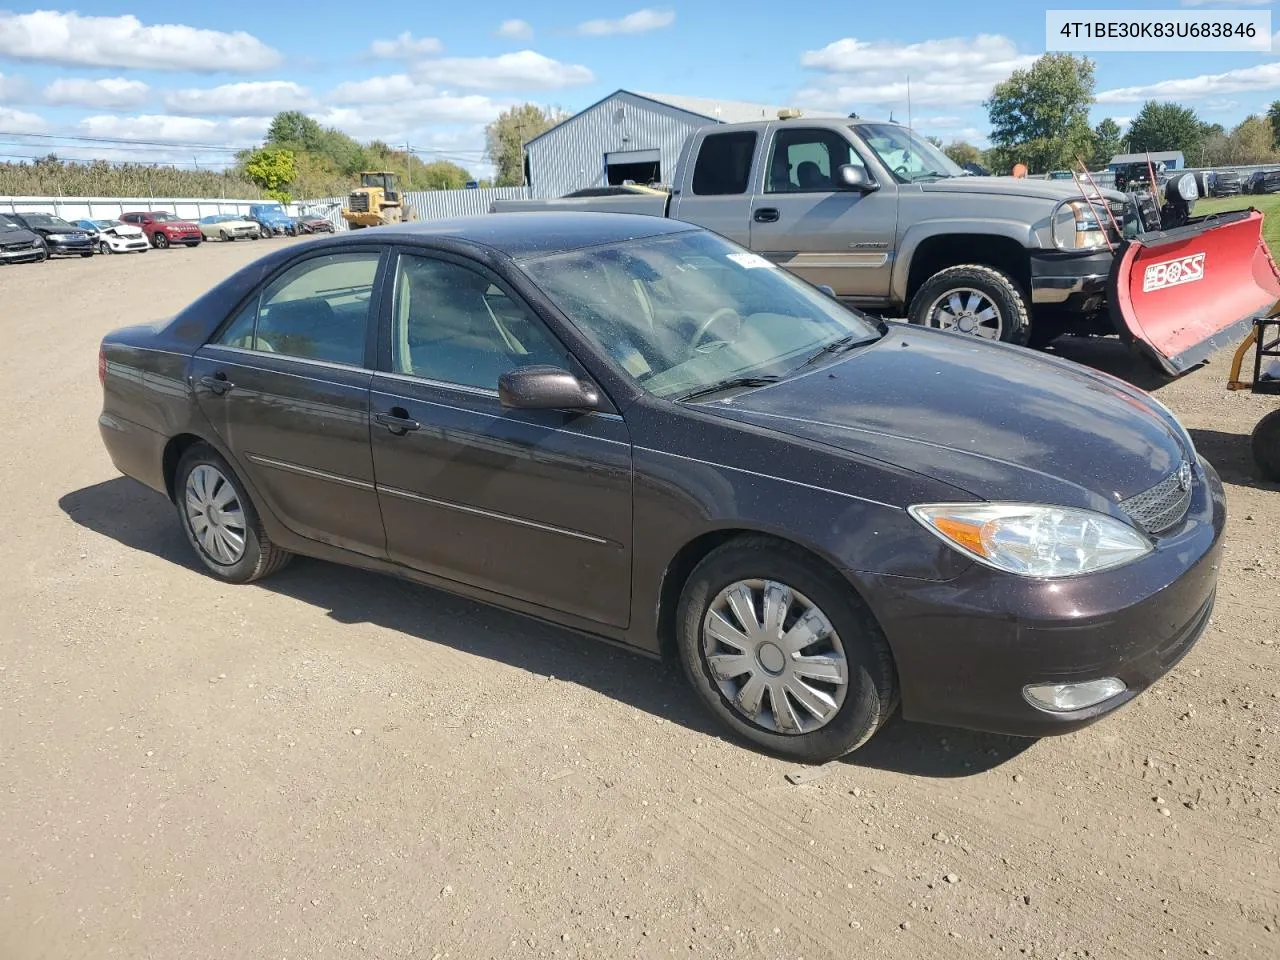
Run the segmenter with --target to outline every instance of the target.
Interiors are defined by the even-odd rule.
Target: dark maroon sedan
[[[1140,390],[1058,359],[954,334],[872,320],[726,239],[677,221],[614,214],[495,215],[363,231],[281,249],[227,278],[170,321],[116,330],[101,343],[102,436],[116,467],[169,498],[196,555],[213,575],[238,584],[269,575],[298,553],[396,574],[617,641],[647,654],[677,656],[699,697],[726,724],[759,746],[810,762],[838,756],[866,742],[899,703],[910,718],[1028,736],[1071,731],[1123,705],[1173,667],[1203,632],[1212,611],[1225,513],[1221,483],[1173,416]]]
[[[335,226],[327,217],[316,214],[305,214],[297,217],[296,222],[300,232],[312,234],[323,233],[335,233]]]

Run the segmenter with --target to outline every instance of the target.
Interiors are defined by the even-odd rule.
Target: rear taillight
[[[98,376],[101,386],[105,387],[106,371],[107,367],[105,351],[105,344],[100,344],[98,359]]]

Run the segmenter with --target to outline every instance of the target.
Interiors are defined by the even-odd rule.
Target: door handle
[[[768,223],[777,222],[780,217],[779,211],[775,208],[759,208],[754,213],[754,221],[762,223]]]
[[[213,375],[208,375],[200,377],[200,383],[218,395],[224,394],[233,388],[234,384],[229,381],[224,373],[220,372]]]
[[[416,420],[411,418],[406,410],[400,407],[395,407],[389,412],[381,412],[374,414],[374,421],[387,428],[393,435],[402,436],[409,432],[419,430],[422,425]]]

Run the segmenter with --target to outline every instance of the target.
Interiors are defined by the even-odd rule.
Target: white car
[[[149,249],[150,245],[144,233],[139,227],[111,219],[94,220],[84,219],[75,222],[75,226],[82,228],[90,235],[98,252],[103,254],[145,252]]]
[[[260,226],[255,222],[234,214],[217,214],[204,217],[199,222],[200,231],[206,240],[229,240],[248,239],[259,240],[262,235]]]

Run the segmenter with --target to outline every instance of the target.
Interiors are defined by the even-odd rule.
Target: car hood
[[[1031,500],[1103,510],[1154,485],[1195,455],[1184,447],[1183,431],[1139,390],[1076,364],[1018,348],[892,323],[883,339],[800,375],[720,401],[700,404],[700,409],[912,470],[989,500]]]
[[[157,228],[198,229],[198,224],[192,221],[180,220],[172,220],[168,221],[161,221],[154,224]]]
[[[86,234],[89,232],[82,228],[74,226],[41,225],[37,225],[30,228],[36,232],[46,236],[51,235],[80,234]]]
[[[121,225],[105,228],[98,228],[98,232],[109,233],[118,236],[137,236],[142,235],[143,231],[140,227],[129,224],[121,224]]]
[[[941,179],[937,181],[917,184],[924,193],[968,193],[1035,198],[1055,201],[1081,198],[1080,187],[1072,180],[1055,181],[1006,177],[993,177],[966,176]],[[1119,191],[1103,189],[1100,194],[1112,200],[1125,200],[1125,195]]]

